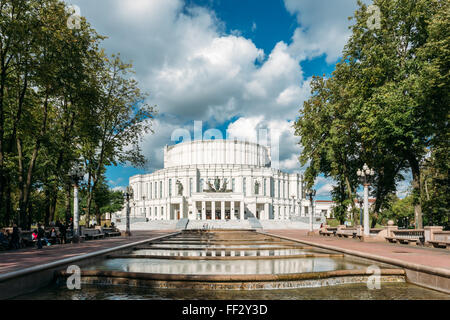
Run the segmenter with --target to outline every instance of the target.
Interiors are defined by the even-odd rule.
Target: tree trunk
[[[417,229],[422,229],[423,227],[422,215],[421,196],[420,172],[420,167],[418,161],[414,158],[412,158],[409,160],[413,177],[412,186],[413,186],[414,194],[414,204],[415,220],[415,224]]]
[[[67,186],[66,191],[67,193],[65,205],[66,207],[66,211],[65,222],[68,226],[71,215],[71,187],[72,187],[70,183],[68,183]]]
[[[24,187],[24,207],[28,208],[29,197],[31,189],[32,177],[36,161],[41,145],[41,141],[45,134],[46,130],[48,110],[48,101],[49,97],[47,93],[44,104],[43,119],[41,131],[36,141],[34,149],[29,164],[27,176],[26,183]]]

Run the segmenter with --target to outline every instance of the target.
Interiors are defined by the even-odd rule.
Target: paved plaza
[[[450,270],[450,251],[445,249],[439,249],[407,245],[395,244],[391,244],[387,242],[362,242],[358,240],[333,237],[326,237],[317,235],[313,236],[308,236],[306,230],[264,230],[264,232],[297,240],[308,242],[337,250],[342,249],[377,256],[384,258],[399,260],[406,263],[411,263],[433,268],[440,268]]]
[[[86,241],[78,244],[57,245],[46,247],[39,251],[37,248],[32,248],[10,251],[0,252],[0,274],[7,273],[41,265],[72,257],[121,246],[123,245],[157,237],[174,232],[165,230],[163,231],[135,231],[131,237],[118,237],[99,240]]]

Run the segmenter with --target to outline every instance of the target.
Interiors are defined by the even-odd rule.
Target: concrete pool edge
[[[318,244],[314,242],[278,235],[262,231],[256,231],[260,234],[270,236],[303,244],[323,249],[341,252],[345,254],[397,266],[401,267],[405,269],[407,281],[413,284],[445,293],[450,294],[450,270],[439,268],[428,267],[428,266],[407,262],[400,260],[362,252],[351,250],[329,245],[322,244]]]
[[[190,275],[168,274],[156,274],[113,271],[103,271],[94,270],[82,272],[82,285],[91,285],[126,286],[167,289],[230,290],[291,289],[297,288],[320,287],[347,284],[367,283],[373,275],[371,272],[364,270],[341,270],[322,272],[290,274],[281,274],[275,275],[271,274],[261,275]],[[380,276],[380,283],[405,282],[405,272],[401,269],[382,269]],[[58,272],[58,282],[63,283],[68,275],[66,272]]]
[[[180,231],[138,241],[131,243],[118,246],[72,257],[15,271],[6,273],[0,275],[0,300],[13,298],[17,296],[35,291],[50,284],[53,279],[56,271],[62,268],[76,263],[81,264],[91,263],[96,260],[112,252],[126,250],[145,243],[180,234]]]

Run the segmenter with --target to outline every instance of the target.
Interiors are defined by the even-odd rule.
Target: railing
[[[440,231],[438,232],[434,232],[434,241],[450,242],[450,231]]]
[[[416,229],[414,230],[397,230],[393,231],[394,237],[400,239],[408,239],[424,241],[424,230],[422,229]]]

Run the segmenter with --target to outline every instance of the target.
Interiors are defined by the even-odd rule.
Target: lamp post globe
[[[360,180],[364,187],[364,218],[363,222],[364,234],[365,238],[370,236],[369,217],[369,190],[370,182],[375,173],[374,169],[368,168],[370,167],[366,164],[365,163],[362,169],[358,169],[357,174],[360,178]]]

